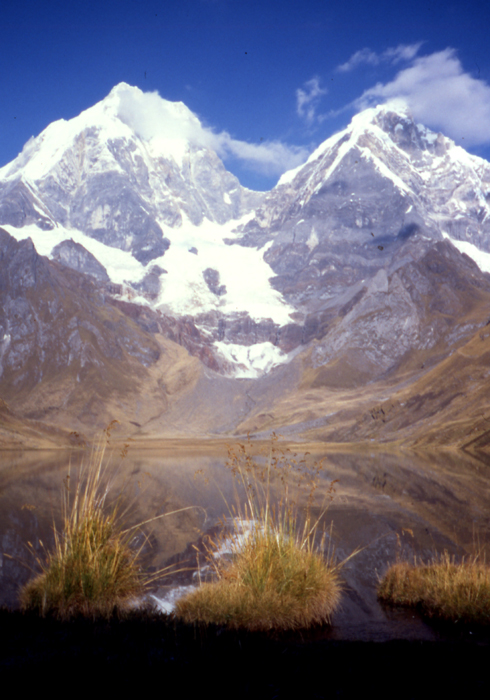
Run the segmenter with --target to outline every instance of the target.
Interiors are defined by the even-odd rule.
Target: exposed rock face
[[[161,288],[160,281],[160,277],[162,274],[166,274],[166,270],[157,265],[152,265],[141,282],[132,285],[136,290],[140,290],[150,299],[156,299],[158,296]]]
[[[346,131],[336,135],[320,146],[303,167],[285,175],[269,194],[256,216],[243,229],[243,237],[229,243],[261,247],[269,243],[264,257],[277,275],[271,282],[298,311],[299,328],[290,325],[288,350],[316,339],[321,341],[312,354],[315,366],[327,364],[347,351],[352,355],[348,365],[358,369],[352,376],[376,376],[395,366],[409,349],[437,343],[448,328],[433,327],[422,304],[425,294],[433,292],[433,270],[417,269],[416,262],[448,234],[454,239],[471,242],[483,251],[488,249],[490,238],[490,164],[469,155],[441,134],[434,134],[412,120],[408,114],[377,108],[357,116]],[[459,253],[445,246],[436,255],[444,254],[457,279],[462,264]],[[449,310],[454,293],[448,280],[443,296]],[[455,302],[450,312],[456,324],[462,305]],[[481,278],[482,274],[473,264],[473,272]]]
[[[203,277],[210,291],[218,297],[226,294],[226,285],[219,285],[220,279],[220,275],[218,271],[211,268],[206,268],[203,273]]]
[[[19,242],[0,229],[0,371],[2,395],[16,406],[20,406],[25,398],[29,404],[29,394],[44,385],[45,394],[49,393],[47,386],[67,382],[76,394],[76,387],[97,374],[99,384],[92,390],[100,395],[115,388],[111,378],[114,373],[120,373],[120,387],[128,390],[140,372],[152,365],[159,357],[159,348],[153,337],[143,331],[120,312],[105,303],[104,293],[84,275],[52,262],[38,255],[30,239]],[[47,409],[40,405],[40,416]],[[69,396],[64,396],[62,401],[69,401]]]
[[[51,401],[56,394],[56,404],[49,408],[56,411],[64,404],[68,405],[85,383],[96,397],[107,399],[113,393],[133,391],[148,369],[159,359],[161,351],[155,336],[162,336],[182,346],[207,366],[217,371],[226,371],[226,364],[217,360],[212,350],[210,339],[203,336],[190,318],[176,318],[167,317],[147,307],[114,299],[107,291],[108,285],[96,282],[90,277],[38,255],[30,239],[18,242],[0,227],[0,389],[3,397],[17,410],[33,404],[32,397],[36,392]],[[41,399],[38,411],[29,411],[29,417],[44,417],[47,407]]]
[[[53,248],[52,253],[53,259],[72,269],[82,272],[96,278],[97,280],[109,283],[110,279],[104,266],[99,263],[98,260],[81,245],[71,240],[65,240]]]
[[[20,228],[28,224],[34,224],[43,230],[51,230],[53,227],[53,223],[47,212],[43,211],[44,207],[40,204],[38,199],[27,185],[19,179],[13,179],[0,182],[1,213],[0,220],[2,224],[10,224],[18,228]]]
[[[482,324],[481,316],[468,322],[467,315],[481,304],[482,298],[490,299],[490,275],[484,274],[472,260],[461,254],[447,240],[436,244],[421,259],[404,264],[389,275],[382,268],[353,299],[340,310],[337,318],[332,320],[331,327],[314,347],[311,354],[312,367],[321,369],[318,381],[340,385],[359,384],[397,368],[403,359],[414,351],[433,351],[438,347],[441,354],[448,348],[473,334]]]

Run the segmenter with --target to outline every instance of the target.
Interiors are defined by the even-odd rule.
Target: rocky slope
[[[149,384],[158,397],[161,405],[165,406],[168,380],[162,367],[174,343],[163,338],[160,329],[171,337],[172,331],[163,318],[153,319],[149,310],[143,318],[135,317],[132,305],[115,303],[107,289],[90,278],[38,255],[30,239],[18,242],[0,228],[0,263],[2,270],[0,281],[0,377],[2,396],[9,406],[27,418],[65,423],[75,428],[85,425],[100,426],[124,413],[124,405],[129,409],[125,420],[136,420],[151,406],[136,408]],[[184,345],[192,330],[182,325],[179,341]],[[160,366],[160,376],[156,379],[151,372],[155,366]],[[116,415],[107,408],[112,404],[120,407]]]

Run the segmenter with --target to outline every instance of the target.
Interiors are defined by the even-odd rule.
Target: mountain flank
[[[150,132],[141,129],[144,93],[121,83],[103,100],[72,120],[53,122],[0,172],[0,396],[3,403],[1,440],[20,439],[24,419],[26,440],[34,420],[52,429],[89,435],[116,419],[127,436],[220,436],[278,430],[302,439],[336,442],[376,441],[484,449],[488,446],[487,343],[490,300],[490,165],[416,122],[406,110],[385,105],[357,114],[348,127],[318,147],[303,166],[284,174],[273,191],[260,193],[244,189],[211,149],[194,137],[174,139],[175,124],[200,124],[184,104],[162,101],[162,121]]]

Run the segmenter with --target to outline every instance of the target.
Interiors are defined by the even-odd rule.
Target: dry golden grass
[[[228,465],[245,495],[245,503],[229,510],[238,530],[245,524],[249,525],[248,534],[232,537],[232,558],[230,562],[214,556],[222,547],[222,539],[212,543],[209,554],[218,578],[216,583],[206,583],[176,603],[175,615],[185,621],[224,624],[233,627],[254,630],[307,628],[315,624],[327,623],[340,600],[341,590],[338,566],[328,554],[326,560],[322,554],[326,537],[318,531],[333,493],[333,484],[327,489],[325,498],[316,509],[317,517],[311,517],[322,464],[315,464],[313,469],[306,469],[306,462],[277,449],[273,440],[265,465],[260,465],[253,459],[250,442],[229,450]],[[294,484],[294,491],[307,492],[303,509],[291,498]],[[274,495],[279,489],[279,497]]]
[[[445,552],[442,556],[436,558],[429,564],[410,565],[406,562],[398,562],[390,568],[378,586],[378,596],[381,600],[397,605],[417,606],[428,616],[450,620],[486,624],[490,623],[490,568],[476,556],[458,563]]]
[[[319,553],[301,548],[296,540],[287,538],[272,528],[264,532],[254,532],[240,550],[235,553],[233,562],[222,568],[218,582],[204,584],[194,592],[177,602],[176,615],[185,621],[225,624],[231,627],[254,630],[307,628],[313,625],[326,623],[339,603],[341,592],[338,570],[333,564],[329,565]]]
[[[44,551],[44,556],[37,556],[32,544],[28,543],[42,572],[23,587],[20,594],[22,608],[36,610],[43,615],[50,613],[64,619],[76,615],[108,617],[114,613],[124,612],[144,593],[148,584],[165,574],[165,570],[149,576],[141,570],[138,561],[141,548],[135,549],[132,544],[136,530],[152,520],[172,514],[168,513],[152,518],[131,528],[124,528],[123,521],[125,513],[120,498],[110,505],[108,499],[110,488],[110,480],[107,470],[110,461],[105,459],[105,451],[112,423],[97,446],[93,448],[88,462],[83,463],[79,473],[72,479],[70,473],[65,480],[62,504],[62,529],[54,528],[55,543],[52,551]]]
[[[64,619],[76,614],[109,616],[115,608],[121,610],[143,592],[145,581],[137,563],[138,552],[130,547],[131,533],[123,529],[118,513],[118,504],[107,507],[108,486],[105,471],[104,456],[106,443],[104,439],[92,452],[88,464],[83,464],[73,484],[69,473],[64,485],[62,507],[62,530],[54,529],[55,542],[53,550],[45,553],[44,557],[35,557],[42,572],[23,587],[20,597],[23,609],[37,609],[42,615],[51,612]]]

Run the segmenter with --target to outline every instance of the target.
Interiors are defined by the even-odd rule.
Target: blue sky
[[[174,2],[155,0],[5,0],[0,15],[0,51],[2,70],[0,85],[0,166],[12,160],[31,136],[39,133],[53,120],[72,117],[104,98],[116,84],[123,81],[172,101],[182,100],[217,137],[226,166],[251,188],[270,189],[284,170],[298,164],[318,144],[348,123],[354,113],[369,105],[392,99],[404,99],[418,120],[448,135],[472,152],[490,160],[490,3],[486,0],[431,0],[396,3],[385,0],[342,1],[316,0],[181,0]]]

